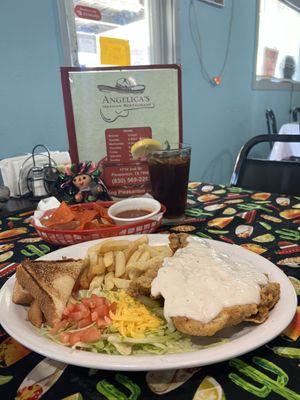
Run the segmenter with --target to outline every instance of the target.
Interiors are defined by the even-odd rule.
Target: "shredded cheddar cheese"
[[[146,332],[153,330],[164,324],[162,320],[154,315],[143,305],[127,294],[123,290],[114,295],[113,301],[117,302],[117,307],[115,313],[110,310],[110,318],[112,321],[112,327],[116,329],[122,336],[136,338],[140,338],[144,337]]]

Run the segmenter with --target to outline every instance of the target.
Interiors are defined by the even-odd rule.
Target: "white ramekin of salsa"
[[[111,206],[108,210],[108,216],[113,219],[116,224],[120,225],[129,224],[135,222],[139,222],[145,220],[150,219],[160,212],[161,208],[161,204],[157,200],[150,198],[131,198],[119,201]]]

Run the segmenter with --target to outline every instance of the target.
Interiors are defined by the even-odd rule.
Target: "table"
[[[49,389],[43,396],[44,400],[77,399],[136,399],[150,400],[157,399],[168,400],[225,399],[224,394],[227,400],[238,399],[248,400],[261,398],[274,399],[300,399],[300,375],[299,371],[300,355],[300,307],[298,307],[298,331],[295,319],[286,333],[266,345],[237,359],[213,365],[178,372],[175,378],[181,375],[183,382],[171,385],[167,384],[175,375],[175,371],[165,373],[161,371],[157,373],[156,380],[161,385],[154,390],[165,390],[165,394],[158,394],[149,389],[147,382],[149,375],[145,372],[122,372],[121,376],[136,388],[136,395],[129,396],[129,391],[120,383],[120,374],[116,371],[93,370],[67,365],[61,366],[49,384]],[[291,279],[299,292],[300,250],[300,197],[280,196],[268,193],[259,193],[239,188],[193,182],[189,184],[188,203],[185,219],[178,224],[161,226],[160,232],[185,232],[203,237],[220,240],[241,245],[259,253],[279,266]],[[32,211],[26,211],[2,218],[1,224],[2,232],[13,229],[16,235],[6,240],[1,239],[0,247],[2,260],[0,264],[0,287],[13,274],[18,263],[26,257],[34,259],[57,248],[42,241],[29,224]],[[40,370],[48,366],[50,372],[51,361],[33,352],[28,351],[8,336],[5,331],[0,330],[0,367],[0,398],[7,400],[14,399],[19,386],[33,368]],[[104,379],[127,396],[105,397],[96,390],[96,383]],[[213,393],[201,392],[202,397],[193,397],[202,381],[202,386],[209,382],[215,386]],[[294,358],[287,357],[284,348],[294,348]],[[294,218],[288,219],[285,211],[293,209]],[[24,397],[24,399],[39,399],[38,391],[34,397]],[[250,376],[254,370],[253,381]]]
[[[285,142],[275,142],[271,151],[269,158],[271,160],[279,160],[288,159],[291,157],[295,157],[300,158],[300,143]],[[283,124],[279,131],[279,134],[291,134],[300,135],[300,123],[290,123],[288,124]]]

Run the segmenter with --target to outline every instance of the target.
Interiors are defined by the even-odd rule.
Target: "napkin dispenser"
[[[34,197],[42,197],[44,194],[44,186],[41,175],[45,167],[49,165],[49,157],[53,165],[67,164],[71,163],[69,152],[51,151],[47,151],[36,154],[33,159],[33,154],[28,153],[23,155],[0,160],[0,166],[3,182],[3,184],[9,188],[11,193],[11,197],[21,197],[30,194],[31,191]],[[28,178],[30,172],[30,189],[29,191]]]

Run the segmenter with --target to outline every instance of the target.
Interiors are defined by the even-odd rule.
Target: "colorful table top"
[[[273,341],[252,352],[232,360],[204,367],[184,370],[141,372],[124,372],[87,369],[55,362],[26,349],[0,329],[0,398],[9,400],[14,398],[26,400],[49,399],[71,399],[148,400],[152,399],[173,400],[193,400],[256,399],[260,398],[300,400],[300,307],[298,307],[296,316],[287,330]],[[284,271],[300,296],[300,197],[261,193],[230,187],[193,182],[189,184],[188,205],[185,220],[173,225],[162,225],[159,233],[176,232],[185,232],[202,237],[238,244],[267,258]],[[58,248],[42,241],[30,225],[31,211],[0,219],[0,288],[15,271],[17,264],[25,258],[35,259]]]

